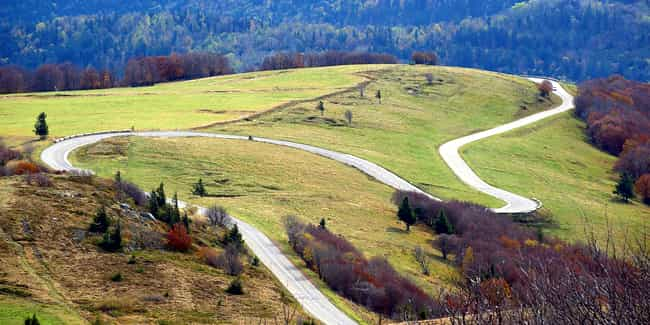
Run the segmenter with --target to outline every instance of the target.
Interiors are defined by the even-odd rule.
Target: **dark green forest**
[[[320,1],[268,0],[176,1],[131,0],[74,0],[52,1],[23,0],[19,1],[4,1],[0,6],[0,65],[13,64],[33,68],[43,63],[70,63],[120,72],[131,57],[203,51],[226,55],[238,72],[256,68],[267,55],[276,52],[317,52],[329,50],[376,52],[392,54],[407,63],[413,51],[435,51],[443,64],[472,67],[521,74],[547,75],[578,81],[615,74],[642,81],[650,80],[650,9],[648,0],[637,1],[551,0],[542,1],[482,0],[324,0]]]

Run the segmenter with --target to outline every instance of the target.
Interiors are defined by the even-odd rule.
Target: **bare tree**
[[[224,207],[219,206],[216,205],[209,207],[206,211],[205,215],[208,221],[211,226],[216,226],[223,227],[227,226],[230,221],[230,219]]]
[[[430,273],[429,263],[428,258],[425,252],[421,246],[416,246],[414,250],[414,255],[416,260],[420,266],[423,274],[425,275],[429,275]]]
[[[353,114],[351,110],[346,110],[344,114],[346,119],[348,123],[348,125],[351,125],[352,123]]]
[[[443,256],[443,259],[447,259],[449,253],[456,250],[458,245],[458,238],[454,235],[444,234],[440,234],[437,239],[433,243],[434,247],[440,250]]]
[[[241,262],[239,254],[239,249],[235,246],[237,245],[229,244],[223,253],[217,257],[216,264],[219,268],[223,269],[227,274],[235,276],[240,275],[243,271],[243,265]]]
[[[359,85],[359,93],[360,97],[364,97],[365,87],[365,85]]]
[[[432,85],[433,83],[433,77],[432,73],[426,73],[425,76],[426,80],[428,85]]]

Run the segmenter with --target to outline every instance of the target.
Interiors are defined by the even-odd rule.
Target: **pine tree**
[[[449,221],[444,211],[445,210],[441,208],[439,211],[438,215],[435,222],[434,227],[435,232],[439,234],[453,234],[453,226]]]
[[[200,180],[199,178],[198,182],[193,185],[192,194],[197,195],[201,197],[205,196],[207,193],[204,185],[201,178]]]
[[[185,213],[182,219],[182,221],[188,234],[190,233],[190,226],[189,228],[190,221],[187,215],[187,213]]]
[[[415,224],[416,220],[414,213],[409,203],[408,197],[404,197],[400,206],[398,210],[398,215],[397,213],[398,218],[406,224],[406,232],[410,231],[410,226],[414,224]]]
[[[159,210],[158,199],[157,194],[155,190],[151,190],[149,197],[149,201],[148,204],[149,212],[157,218],[159,217]]]
[[[97,210],[97,211],[92,223],[90,224],[89,229],[90,232],[99,233],[105,233],[108,229],[110,225],[110,221],[108,217],[104,205]]]
[[[38,115],[37,120],[34,127],[34,133],[40,137],[41,139],[45,139],[49,133],[49,128],[47,124],[46,119],[47,115],[43,112]]]
[[[319,223],[320,228],[322,229],[326,229],[326,222],[324,218],[321,218],[320,222]]]
[[[321,112],[321,116],[325,115],[324,114],[325,108],[323,101],[319,101],[319,103],[318,103],[316,108]]]
[[[164,183],[161,182],[157,190],[156,189],[157,204],[159,208],[165,206],[167,201],[164,188]]]
[[[116,184],[120,184],[122,181],[121,176],[121,172],[118,170],[115,175],[115,177],[114,181]]]
[[[377,90],[375,97],[378,99],[379,103],[380,104],[381,104],[381,100],[382,96],[381,95],[381,91],[379,90]]]
[[[24,320],[24,324],[27,325],[40,325],[40,323],[35,314],[34,313],[32,317],[28,317]]]
[[[625,202],[629,202],[630,199],[634,197],[634,180],[628,173],[623,173],[620,178],[613,193],[617,195]]]
[[[104,233],[103,241],[99,244],[104,250],[113,252],[118,250],[122,248],[121,226],[119,221],[116,226],[112,232],[108,232]]]
[[[234,224],[232,228],[226,233],[223,240],[223,244],[227,246],[227,245],[232,244],[239,250],[242,250],[243,248],[244,241],[240,232],[239,231],[237,224]]]

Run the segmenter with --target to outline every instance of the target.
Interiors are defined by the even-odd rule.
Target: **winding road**
[[[421,193],[433,199],[438,199],[414,186],[397,175],[376,164],[351,155],[304,144],[273,139],[187,131],[163,131],[141,132],[117,131],[98,134],[88,134],[70,137],[57,141],[41,153],[41,160],[55,170],[70,171],[80,171],[69,162],[68,157],[73,150],[109,138],[123,136],[160,137],[164,138],[175,137],[202,137],[243,141],[253,141],[289,147],[309,152],[332,159],[353,167],[374,178],[378,181],[396,189]],[[238,225],[247,244],[251,249],[297,300],[307,312],[326,324],[356,324],[353,320],[335,306],[285,257],[277,246],[263,233],[250,225],[240,220],[232,218]],[[439,151],[444,160],[459,178],[471,187],[505,201],[507,205],[494,211],[501,213],[520,213],[533,211],[539,207],[538,202],[492,186],[481,180],[461,157],[458,151],[465,144],[530,124],[573,108],[572,97],[557,82],[553,82],[556,93],[564,102],[556,108],[532,115],[510,123],[445,143],[440,147]],[[530,79],[539,83],[542,79]]]

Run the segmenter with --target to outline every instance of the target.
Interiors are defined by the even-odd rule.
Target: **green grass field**
[[[254,142],[210,139],[153,139],[136,137],[111,139],[79,150],[71,159],[75,164],[97,171],[100,176],[110,177],[119,169],[125,178],[134,180],[145,189],[152,189],[164,180],[168,193],[178,192],[181,199],[204,206],[218,204],[227,208],[229,212],[260,229],[283,248],[288,255],[295,255],[288,246],[281,219],[287,215],[294,215],[316,224],[324,217],[330,230],[348,239],[368,256],[385,256],[403,274],[413,279],[428,292],[437,292],[439,288],[448,286],[455,273],[450,265],[439,258],[440,254],[431,247],[430,241],[433,235],[426,227],[414,227],[408,234],[395,217],[396,209],[390,202],[392,189],[369,178],[357,170],[334,161],[298,150]],[[413,256],[414,246],[422,246],[430,255],[433,276],[423,276]],[[191,187],[199,178],[203,179],[211,196],[202,198],[191,195]],[[296,258],[293,263],[304,264]],[[340,299],[338,305],[345,304]]]
[[[24,324],[25,319],[35,314],[40,323],[46,325],[84,324],[87,322],[77,315],[72,313],[61,306],[53,304],[42,304],[36,303],[28,299],[14,298],[0,295],[0,324],[15,325]]]
[[[195,127],[215,122],[237,119],[292,101],[310,99],[353,86],[365,79],[356,72],[379,69],[383,66],[356,66],[248,73],[186,81],[159,84],[149,87],[107,89],[103,90],[19,94],[0,96],[0,136],[33,137],[32,128],[38,112],[47,112],[52,137],[102,130],[135,128],[140,129],[171,129]]]
[[[593,229],[601,240],[606,237],[607,223],[612,227],[617,238],[622,239],[626,231],[632,235],[644,225],[650,217],[650,208],[637,201],[627,205],[615,199],[612,193],[618,175],[611,170],[617,158],[599,150],[587,142],[584,132],[584,123],[576,119],[569,112],[540,122],[528,127],[490,138],[474,143],[462,148],[462,154],[479,176],[489,183],[525,196],[539,198],[543,203],[545,209],[551,212],[558,224],[558,228],[550,228],[550,232],[567,240],[584,239],[585,230]]]
[[[441,159],[437,150],[441,144],[452,139],[496,126],[550,107],[552,103],[537,100],[537,92],[535,84],[519,77],[469,69],[445,67],[398,66],[389,70],[371,74],[377,79],[366,90],[363,98],[356,91],[332,97],[325,101],[325,113],[323,117],[315,109],[316,102],[303,104],[269,114],[253,121],[215,127],[210,130],[217,132],[248,134],[277,138],[316,145],[356,155],[386,167],[421,188],[443,199],[469,200],[497,208],[505,203],[491,197],[470,189],[457,179]],[[347,125],[343,115],[347,109],[353,113],[352,126]],[[425,73],[433,73],[434,83],[428,86]],[[382,103],[378,103],[374,93],[381,89]]]

